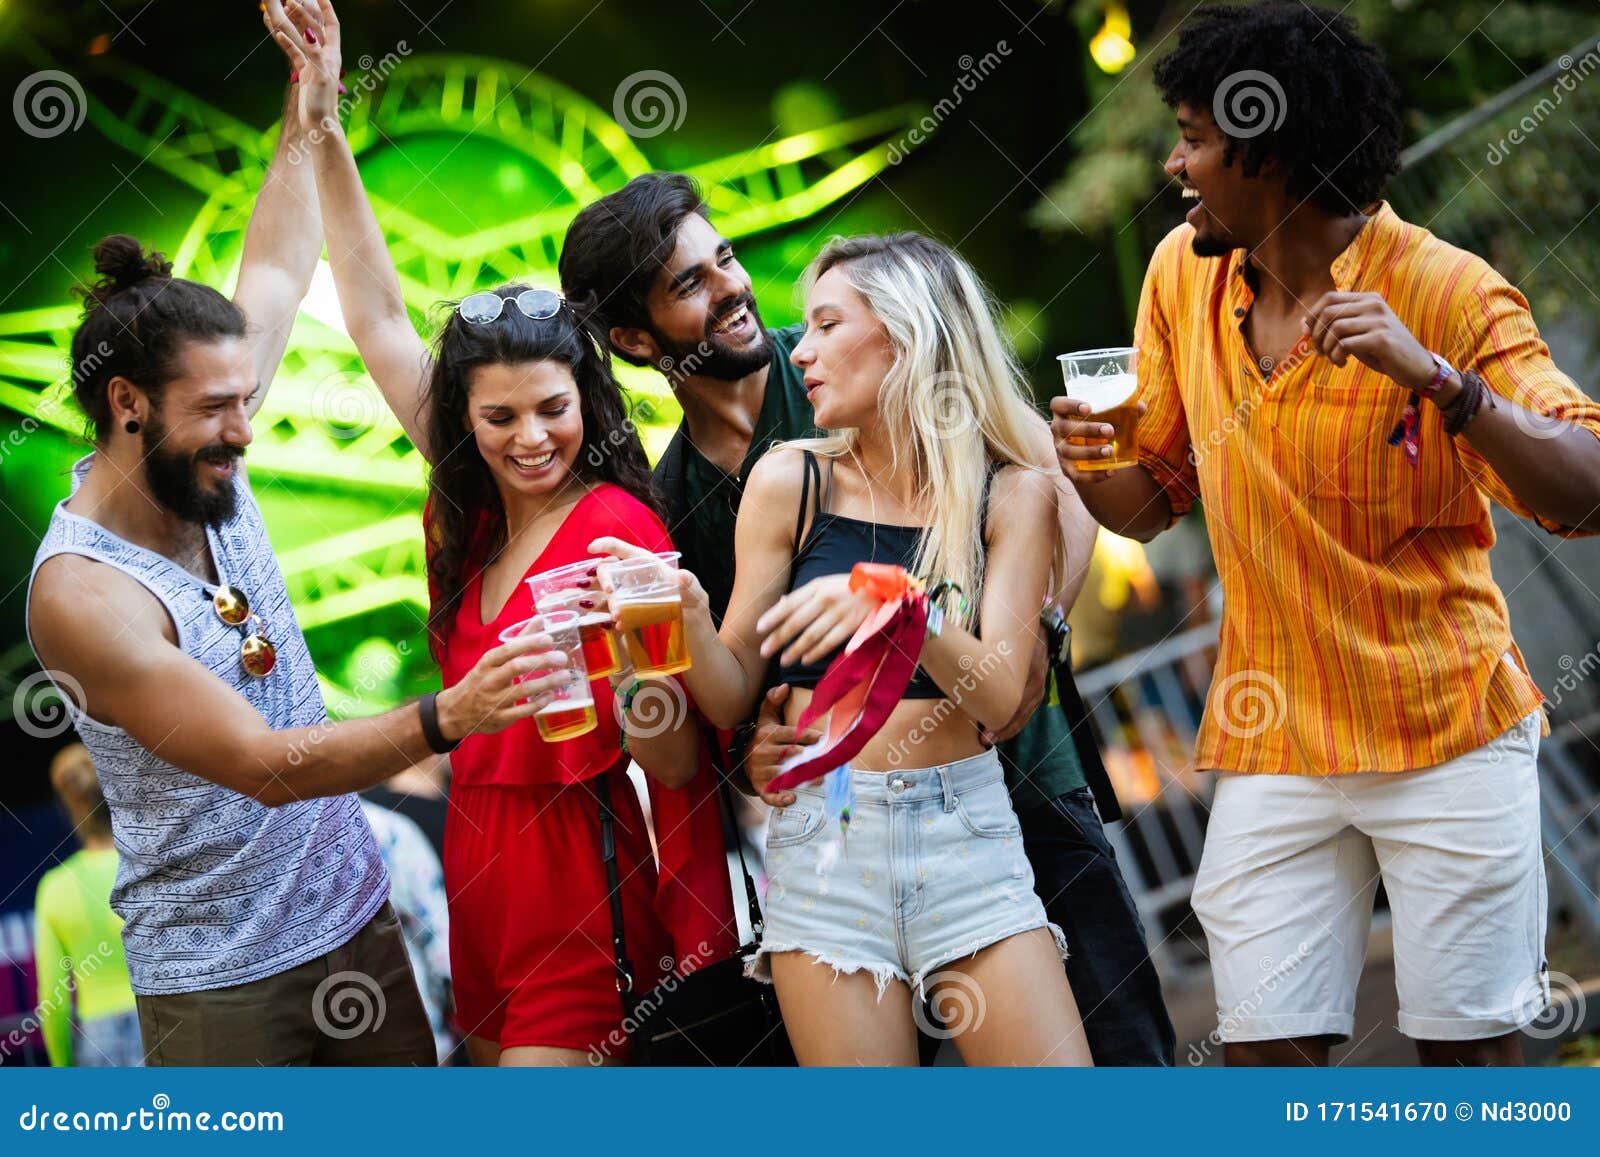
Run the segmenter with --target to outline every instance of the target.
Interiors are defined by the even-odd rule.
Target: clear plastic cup
[[[1090,418],[1114,427],[1110,442],[1112,452],[1109,456],[1075,462],[1077,469],[1085,471],[1110,471],[1138,464],[1137,349],[1130,347],[1116,347],[1058,355],[1067,397],[1090,404]]]
[[[677,571],[680,553],[674,551],[602,564],[599,576],[610,591],[610,608],[614,631],[622,640],[636,675],[641,678],[661,677],[686,671],[692,664],[684,628]]]
[[[552,642],[551,649],[564,652],[568,666],[530,672],[521,679],[528,679],[554,675],[563,677],[546,706],[534,716],[541,737],[548,742],[558,742],[584,734],[597,727],[597,717],[584,658],[579,628],[579,616],[572,611],[558,610],[519,622],[501,632],[499,637],[502,644],[521,634],[537,619]]]
[[[535,605],[540,598],[552,593],[577,589],[589,589],[599,584],[589,571],[595,570],[601,559],[593,558],[555,568],[527,577],[524,581],[529,586]]]
[[[590,680],[609,677],[622,669],[619,645],[610,629],[610,616],[600,609],[582,607],[582,601],[593,601],[586,589],[566,589],[553,591],[537,597],[536,608],[541,615],[562,611],[571,611],[579,616],[579,634],[585,663]]]

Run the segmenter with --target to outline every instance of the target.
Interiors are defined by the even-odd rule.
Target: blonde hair
[[[958,618],[969,626],[979,605],[985,570],[985,545],[982,540],[984,484],[990,462],[1033,469],[1029,429],[1038,417],[1021,386],[1022,375],[996,325],[992,298],[968,263],[949,248],[916,232],[832,239],[810,265],[803,280],[808,293],[823,274],[837,267],[885,328],[896,357],[880,388],[878,409],[884,428],[891,433],[892,462],[898,470],[904,453],[910,456],[917,508],[930,514],[913,569],[930,584],[943,579],[958,584],[969,598],[969,613]],[[790,444],[828,458],[857,454],[859,430],[845,429]],[[1054,575],[1065,574],[1062,543],[1057,541]]]
[[[66,808],[75,828],[85,833],[110,834],[111,828],[109,810],[103,795],[96,769],[86,748],[80,743],[72,743],[55,754],[49,767],[49,778],[55,793]]]

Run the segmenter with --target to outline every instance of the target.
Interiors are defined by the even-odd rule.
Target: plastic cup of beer
[[[595,570],[601,559],[591,558],[531,575],[524,580],[529,587],[535,603],[541,598],[552,593],[587,589],[598,585],[590,571]]]
[[[1112,454],[1097,459],[1079,460],[1074,464],[1081,471],[1108,471],[1138,464],[1138,432],[1139,416],[1137,404],[1136,348],[1123,347],[1085,351],[1059,355],[1065,383],[1066,397],[1089,404],[1091,412],[1085,419],[1112,425],[1113,433],[1109,441]]]
[[[692,666],[683,622],[678,573],[679,552],[668,552],[604,564],[600,575],[610,590],[610,607],[614,631],[621,640],[638,678],[654,678],[680,673]]]
[[[530,672],[522,680],[557,675],[562,677],[550,700],[534,717],[541,737],[547,742],[558,742],[587,733],[597,727],[597,717],[579,633],[579,616],[571,611],[560,610],[538,616],[543,632],[551,638],[552,649],[564,652],[568,666]],[[535,620],[528,618],[500,632],[500,642],[507,642],[528,628]]]
[[[571,588],[551,591],[537,598],[536,608],[542,616],[561,611],[570,611],[578,615],[579,636],[585,665],[591,680],[609,677],[621,670],[622,665],[617,643],[609,627],[611,617],[599,609],[581,607],[581,602],[589,598],[588,590],[579,588]]]

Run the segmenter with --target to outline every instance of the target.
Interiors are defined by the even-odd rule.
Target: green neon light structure
[[[358,674],[333,671],[363,630],[387,640],[402,632],[415,641],[408,653],[425,667],[422,627],[428,606],[420,518],[425,470],[341,331],[302,311],[280,372],[256,421],[249,462],[258,491],[283,492],[307,521],[322,523],[317,511],[335,496],[363,495],[380,516],[311,536],[279,554],[297,614],[310,639],[334,714],[362,714],[387,708],[393,695],[367,689]],[[516,278],[554,284],[560,241],[578,209],[655,166],[606,111],[559,83],[506,61],[457,55],[417,56],[396,63],[352,108],[347,132],[358,160],[430,135],[469,137],[507,150],[547,184],[540,211],[459,235],[374,195],[373,204],[398,268],[405,300],[420,326],[433,303]],[[86,120],[102,136],[205,198],[173,255],[175,273],[224,288],[234,283],[245,227],[276,142],[276,126],[264,133],[154,75],[123,64],[79,74],[90,94]],[[905,104],[789,136],[687,169],[700,183],[719,227],[730,240],[749,237],[813,218],[889,168],[892,148],[925,111]],[[0,313],[0,408],[75,438],[83,429],[67,380],[68,344],[79,309],[64,304]],[[659,453],[678,417],[675,403],[657,374],[618,367],[632,401],[650,400],[639,421],[648,449]],[[46,51],[30,42],[23,49],[41,67],[57,67]]]

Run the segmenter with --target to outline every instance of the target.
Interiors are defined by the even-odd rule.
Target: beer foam
[[[1092,411],[1097,413],[1109,410],[1131,399],[1137,391],[1137,376],[1131,373],[1119,373],[1105,376],[1072,378],[1067,384],[1067,393],[1072,399],[1089,403]]]

